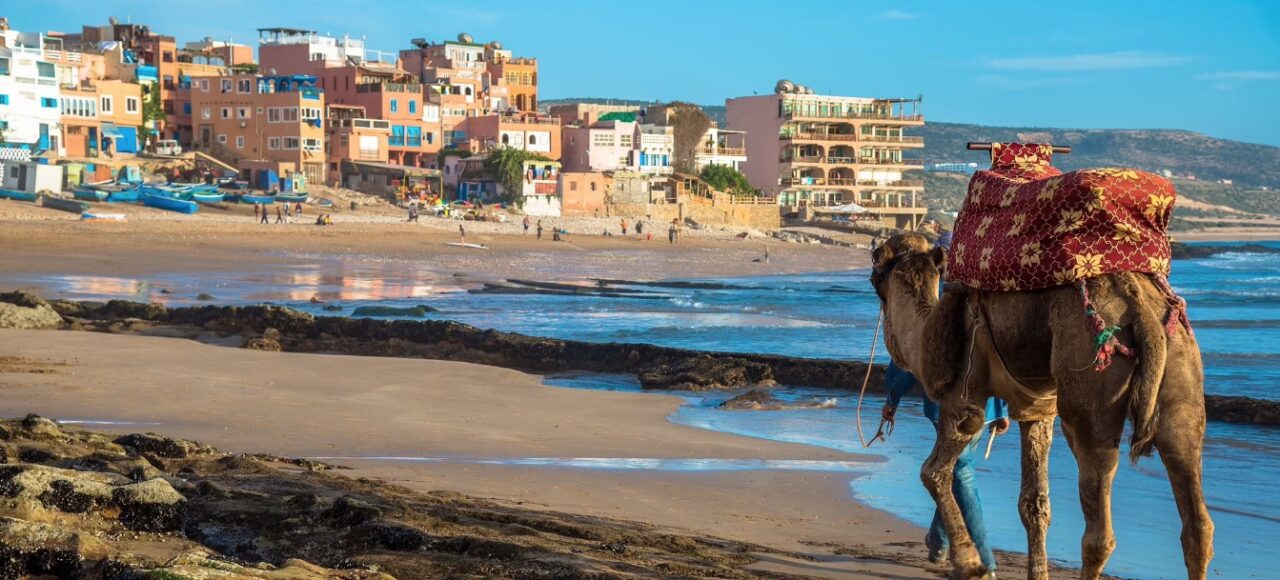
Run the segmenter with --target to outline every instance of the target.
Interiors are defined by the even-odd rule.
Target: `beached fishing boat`
[[[188,214],[195,214],[198,210],[198,205],[194,202],[161,195],[144,194],[142,197],[143,203],[147,206],[165,210]]]
[[[224,201],[224,194],[220,193],[197,193],[191,193],[191,200],[201,204],[211,205],[220,203]]]
[[[41,206],[53,209],[79,214],[89,210],[90,206],[86,203],[73,199],[53,196],[51,195],[44,195],[41,199]]]
[[[239,195],[239,203],[262,204],[272,204],[275,199],[273,196],[267,195],[246,195]]]
[[[4,189],[0,189],[0,198],[4,198],[21,201],[35,202],[40,194],[13,190]]]
[[[323,208],[328,208],[333,206],[333,202],[326,198],[317,198],[316,205]]]
[[[140,193],[138,189],[135,188],[131,189],[125,189],[117,191],[112,191],[108,194],[107,201],[114,203],[128,203],[137,202],[140,197]]]
[[[279,194],[273,195],[277,202],[278,201],[284,203],[299,203],[306,202],[308,198],[308,194],[303,193],[298,195]]]
[[[73,188],[72,193],[75,198],[86,201],[105,201],[111,192],[88,186],[77,186]]]

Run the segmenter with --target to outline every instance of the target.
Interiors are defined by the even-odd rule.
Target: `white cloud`
[[[1121,52],[1032,57],[999,58],[987,60],[985,64],[989,68],[1003,70],[1042,71],[1054,71],[1117,70],[1171,66],[1186,62],[1191,59],[1181,56],[1135,51],[1121,51]]]
[[[1277,80],[1280,80],[1280,71],[1262,71],[1253,70],[1249,71],[1221,71],[1196,75],[1196,79],[1200,80],[1223,81]]]
[[[980,84],[990,86],[1003,90],[1030,90],[1040,88],[1060,86],[1075,84],[1077,80],[1073,78],[1063,77],[1039,78],[1034,79],[1014,78],[1004,75],[994,74],[996,75],[981,75],[973,79]]]
[[[893,9],[880,13],[879,17],[884,20],[913,20],[923,17],[923,13],[916,13]]]

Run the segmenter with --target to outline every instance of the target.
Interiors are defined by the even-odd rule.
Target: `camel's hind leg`
[[[934,449],[922,467],[921,478],[924,485],[934,499],[949,538],[952,567],[950,578],[954,580],[966,580],[982,578],[987,574],[987,568],[982,564],[953,491],[954,469],[957,459],[983,425],[984,411],[980,409],[966,409],[961,399],[950,397],[941,404],[938,434]]]
[[[1023,421],[1019,423],[1022,459],[1021,488],[1018,505],[1021,518],[1027,533],[1028,551],[1028,580],[1048,580],[1049,576],[1046,546],[1046,536],[1051,517],[1049,482],[1048,458],[1053,436],[1054,418],[1035,421]]]
[[[1170,357],[1159,397],[1159,422],[1155,444],[1167,472],[1182,522],[1181,541],[1189,580],[1205,580],[1208,565],[1213,556],[1213,539],[1214,527],[1206,506],[1201,482],[1203,441],[1205,430],[1205,412],[1203,402],[1203,377],[1198,350],[1187,336],[1182,335],[1169,340]]]

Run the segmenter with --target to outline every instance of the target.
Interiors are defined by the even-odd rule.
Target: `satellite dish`
[[[113,26],[117,25],[118,24],[118,20],[115,16],[110,16],[108,20],[109,24]]]
[[[469,44],[473,42],[472,36],[464,32],[465,33],[459,33],[457,37],[458,41],[462,43]]]
[[[800,84],[796,84],[794,88],[793,92],[797,94],[807,94],[807,87]]]
[[[775,93],[790,93],[795,91],[795,86],[790,80],[782,79],[777,82],[775,86]]]
[[[423,48],[428,44],[425,38],[415,38],[411,40],[411,44],[419,48]]]
[[[502,50],[502,44],[498,41],[493,41],[489,43],[490,48],[494,50]]]

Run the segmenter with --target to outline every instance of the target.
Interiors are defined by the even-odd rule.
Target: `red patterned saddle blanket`
[[[977,172],[970,181],[968,192],[956,222],[947,271],[948,280],[987,291],[1028,291],[1069,284],[1103,274],[1125,271],[1169,275],[1170,246],[1166,233],[1176,194],[1170,181],[1147,172],[1116,168],[1080,170],[1064,173],[1052,166],[1052,146],[1041,144],[992,144],[992,169]]]

